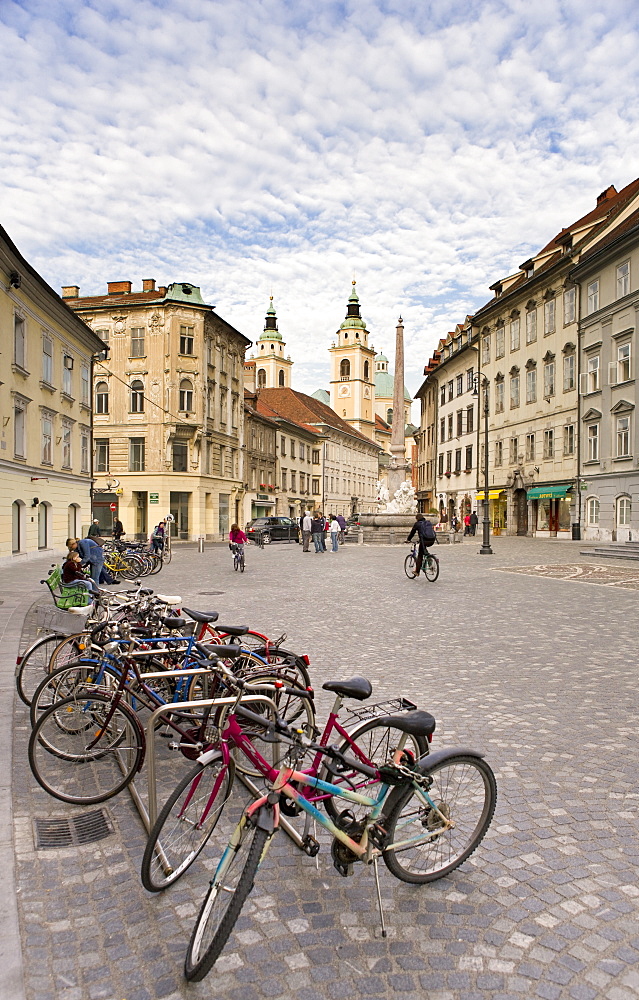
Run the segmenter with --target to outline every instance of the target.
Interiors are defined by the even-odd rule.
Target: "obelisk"
[[[388,488],[390,500],[393,499],[394,494],[408,477],[408,466],[405,456],[404,378],[404,349],[403,336],[404,330],[403,321],[400,315],[396,329],[395,365],[393,392],[393,413],[390,450],[391,458],[388,469]]]

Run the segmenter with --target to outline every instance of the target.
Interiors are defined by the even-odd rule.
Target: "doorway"
[[[521,488],[514,491],[514,508],[516,528],[516,534],[519,536],[525,536],[528,532],[528,514],[527,491]]]
[[[178,492],[170,491],[170,512],[175,520],[171,525],[171,535],[180,539],[188,539],[189,535],[189,506],[190,492]]]

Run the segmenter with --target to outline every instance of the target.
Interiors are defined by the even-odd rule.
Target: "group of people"
[[[337,552],[340,544],[344,542],[347,525],[345,518],[340,514],[336,515],[330,514],[328,521],[320,511],[313,514],[307,509],[301,519],[303,551],[309,553],[311,538],[314,544],[315,553],[327,552],[326,541],[326,532],[330,533],[331,543],[331,552]]]
[[[104,552],[102,543],[103,539],[95,529],[100,523],[95,519],[85,539],[68,538],[66,542],[68,552],[62,567],[62,584],[71,584],[83,586],[91,594],[99,593],[99,584],[115,584],[120,583],[104,568]]]

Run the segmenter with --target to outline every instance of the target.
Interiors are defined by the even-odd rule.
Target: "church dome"
[[[366,330],[366,326],[365,321],[361,318],[360,313],[359,298],[355,289],[356,282],[353,280],[351,293],[348,300],[347,313],[346,317],[340,326],[339,330],[350,329],[357,329]]]
[[[394,392],[394,377],[386,370],[379,370],[374,373],[375,396],[381,398],[387,398],[392,400]],[[412,398],[405,386],[404,389],[404,400],[411,402]],[[376,361],[380,356],[378,355]]]
[[[283,343],[283,339],[277,328],[277,318],[272,296],[270,296],[270,302],[266,314],[264,331],[257,342],[273,340]]]

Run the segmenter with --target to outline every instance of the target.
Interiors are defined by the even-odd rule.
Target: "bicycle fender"
[[[275,829],[275,819],[274,810],[262,807],[259,811],[255,824],[257,829],[265,830],[269,834],[273,834]]]
[[[206,766],[210,763],[215,759],[216,755],[220,755],[220,751],[216,748],[213,748],[203,753],[197,758],[197,762],[204,766]]]
[[[422,756],[415,766],[415,770],[419,771],[422,774],[427,774],[441,763],[447,760],[461,755],[479,758],[484,758],[486,753],[463,747],[449,747]]]

